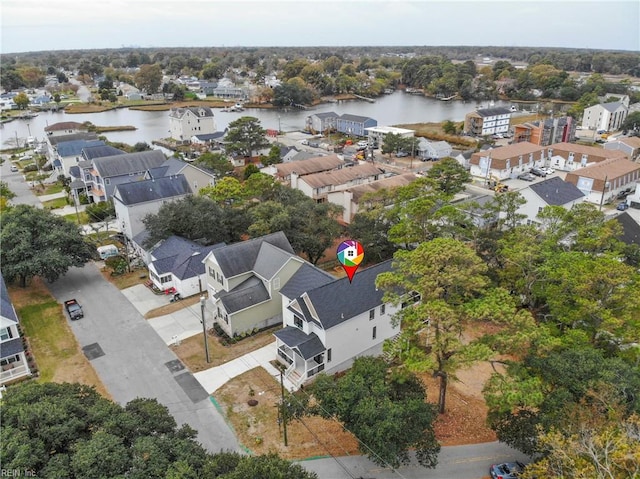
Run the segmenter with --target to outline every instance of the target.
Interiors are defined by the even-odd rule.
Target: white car
[[[368,141],[362,140],[357,143],[357,146],[362,147],[367,147],[369,145]]]
[[[554,169],[549,167],[544,167],[546,168],[540,168],[544,171],[545,171],[547,175],[550,175],[554,173],[555,171]]]

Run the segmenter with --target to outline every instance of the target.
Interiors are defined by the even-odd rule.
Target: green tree
[[[250,164],[245,167],[245,168],[243,172],[243,178],[245,181],[252,175],[260,172],[259,168],[254,164]]]
[[[134,80],[137,87],[141,90],[145,91],[149,94],[153,94],[158,92],[162,84],[162,70],[159,64],[146,64],[141,66],[134,76]]]
[[[223,153],[219,153],[205,152],[196,159],[196,164],[209,170],[215,174],[217,178],[224,177],[233,171],[233,166],[228,159]]]
[[[8,202],[17,195],[8,187],[8,183],[0,180],[0,212],[4,212],[9,206]]]
[[[454,135],[457,133],[457,126],[455,122],[448,120],[447,120],[442,123],[442,129],[445,133],[449,134]]]
[[[636,130],[640,129],[640,111],[636,111],[629,114],[622,125],[622,129],[631,130]]]
[[[360,357],[355,360],[351,369],[343,377],[337,378],[320,374],[310,390],[319,405],[311,411],[325,417],[337,417],[349,431],[359,438],[361,452],[378,465],[397,468],[402,464],[409,464],[409,449],[415,449],[418,461],[423,467],[435,468],[440,447],[435,437],[433,425],[436,417],[435,408],[426,401],[426,392],[424,386],[416,376],[410,373],[389,373],[383,359],[371,357]]]
[[[427,177],[435,180],[438,184],[441,191],[447,194],[454,195],[464,190],[465,184],[471,182],[471,176],[467,170],[454,159],[450,157],[446,157],[434,165],[427,173]]]
[[[108,218],[115,218],[116,214],[115,211],[115,207],[112,201],[102,201],[104,202],[92,203],[86,207],[85,211],[89,217],[90,222],[100,222],[104,221]]]
[[[401,339],[388,352],[399,359],[411,371],[431,371],[440,381],[439,412],[444,414],[447,386],[450,377],[455,379],[455,372],[459,367],[488,355],[488,349],[478,342],[465,343],[462,337],[463,325],[468,316],[465,308],[488,287],[487,267],[468,246],[452,239],[439,238],[422,243],[413,251],[398,250],[394,256],[393,271],[380,274],[375,285],[385,291],[384,300],[403,306],[393,318],[394,324],[402,323]],[[421,299],[415,304],[409,305],[417,299]]]
[[[215,185],[202,188],[199,192],[199,194],[212,200],[219,204],[240,204],[245,198],[245,192],[239,180],[231,176],[227,176],[217,181]]]
[[[54,281],[64,274],[73,266],[80,267],[92,258],[94,251],[92,246],[86,242],[79,227],[71,222],[50,212],[27,205],[17,205],[4,213],[0,231],[0,244],[3,245],[0,252],[0,260],[4,277],[9,281],[19,280],[21,286],[25,287],[28,280],[34,276],[40,276],[50,281]]]
[[[29,98],[26,93],[22,92],[19,92],[13,99],[14,102],[19,109],[23,110],[27,108],[30,102]]]
[[[226,149],[227,153],[245,157],[251,157],[255,151],[266,147],[270,144],[265,138],[266,130],[260,125],[260,121],[256,117],[245,116],[234,121],[229,124],[229,130],[226,136]]]

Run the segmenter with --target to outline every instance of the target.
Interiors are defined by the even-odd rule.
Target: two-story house
[[[349,114],[343,114],[336,119],[336,131],[349,136],[362,137],[368,136],[367,135],[366,129],[377,126],[377,120],[367,117]]]
[[[331,192],[344,190],[351,187],[376,181],[382,176],[382,171],[371,163],[366,163],[351,167],[300,176],[294,172],[291,175],[291,188],[297,189],[301,191],[307,196],[320,203],[327,201],[327,195]]]
[[[215,249],[209,253],[205,259],[207,274],[207,288],[217,324],[231,337],[235,335],[278,324],[282,321],[282,310],[279,290],[304,263],[302,259],[296,256],[284,233],[279,232]]]
[[[525,215],[523,223],[541,225],[538,215],[546,206],[561,206],[569,210],[575,205],[586,200],[585,194],[581,191],[573,184],[569,182],[564,181],[559,177],[555,176],[540,182],[532,184],[525,188],[518,191],[526,201],[515,213]]]
[[[75,140],[58,143],[55,150],[55,156],[52,162],[53,168],[55,169],[61,174],[68,176],[71,167],[76,165],[83,160],[82,152],[84,148],[88,148],[100,146],[106,146],[104,142],[100,140]]]
[[[547,147],[547,164],[555,169],[566,171],[571,171],[593,165],[611,158],[626,158],[625,152],[621,150],[609,150],[598,147],[572,143],[555,143]]]
[[[18,327],[19,322],[18,317],[8,294],[8,291],[2,274],[0,272],[0,386],[19,378],[32,375],[26,357],[22,339]]]
[[[166,176],[184,175],[190,187],[193,194],[197,194],[202,187],[215,186],[215,174],[206,168],[174,158],[168,158],[161,166],[149,169],[145,175],[145,179],[157,179]]]
[[[417,155],[424,160],[436,160],[451,156],[453,149],[449,143],[445,141],[430,141],[423,138],[420,138],[417,148]]]
[[[595,130],[615,131],[620,129],[628,114],[629,108],[629,97],[625,95],[620,100],[611,102],[597,104],[584,109],[582,123],[582,127],[586,129]]]
[[[400,325],[392,325],[391,318],[398,309],[391,304],[383,302],[383,291],[376,288],[375,281],[379,274],[392,270],[390,260],[357,272],[351,283],[346,277],[339,279],[327,277],[311,265],[302,266],[281,291],[282,299],[282,329],[276,332],[277,360],[287,368],[285,374],[288,379],[297,386],[305,383],[321,372],[332,374],[349,368],[356,357],[381,354],[384,341],[393,337],[400,332]]]
[[[625,157],[621,158],[611,158],[583,168],[578,169],[567,174],[565,180],[575,185],[578,189],[584,193],[586,197],[586,201],[599,205],[610,202],[616,199],[620,193],[628,193],[636,190],[637,185],[640,180],[640,164],[632,162]]]
[[[188,142],[193,136],[205,134],[212,134],[216,132],[216,127],[212,110],[208,107],[187,107],[183,108],[172,108],[169,115],[170,130],[171,138],[179,141]]]
[[[286,183],[290,182],[293,173],[299,177],[320,172],[330,171],[341,168],[345,165],[345,162],[335,154],[324,156],[315,156],[307,159],[272,165],[261,170],[264,173],[269,174]]]
[[[484,136],[508,132],[512,112],[506,108],[499,107],[495,108],[479,109],[473,112],[468,113],[465,117],[464,126],[464,131],[473,136]]]
[[[500,180],[517,177],[521,173],[529,171],[533,166],[544,166],[546,161],[545,148],[531,143],[523,142],[473,153],[469,161],[470,167],[470,172],[472,176],[481,178],[488,182],[491,180]]]
[[[326,134],[336,130],[336,121],[339,115],[332,111],[330,112],[315,113],[308,116],[305,120],[305,129],[313,134],[320,133]]]
[[[609,150],[619,150],[626,154],[628,158],[632,160],[636,160],[640,158],[640,137],[624,137],[611,141],[609,141],[603,145],[604,149]]]
[[[377,126],[373,127],[369,127],[365,129],[366,134],[369,145],[377,148],[383,146],[385,136],[389,134],[398,135],[403,138],[413,138],[415,135],[415,130],[408,129],[389,126]]]
[[[47,137],[51,137],[62,136],[88,131],[87,125],[77,122],[67,121],[65,122],[60,122],[49,125],[44,128],[44,131]]]

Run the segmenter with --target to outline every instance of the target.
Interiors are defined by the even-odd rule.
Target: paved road
[[[222,450],[240,450],[237,440],[223,418],[210,401],[207,393],[191,374],[181,364],[153,329],[119,290],[105,279],[93,262],[82,268],[73,268],[63,277],[49,285],[49,289],[59,302],[74,297],[82,304],[85,314],[83,319],[71,323],[72,331],[88,357],[94,357],[91,361],[103,383],[116,402],[123,404],[137,397],[155,398],[166,406],[179,424],[187,423],[199,432],[198,439],[209,451],[216,452]]]
[[[381,468],[364,457],[359,456],[319,459],[300,462],[304,467],[317,473],[320,479],[352,479],[356,478],[369,479],[478,479],[488,476],[489,465],[499,462],[511,461],[515,459],[527,462],[528,458],[522,454],[499,442],[463,446],[443,447],[439,457],[439,462],[436,469],[428,469],[420,466],[416,463],[409,466],[402,467],[395,471],[390,469]]]

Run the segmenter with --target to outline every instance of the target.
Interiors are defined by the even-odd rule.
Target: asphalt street
[[[82,268],[74,268],[56,282],[49,284],[49,289],[59,302],[75,297],[83,307],[85,316],[79,320],[70,322],[72,330],[84,352],[89,357],[101,380],[116,402],[123,404],[138,397],[155,398],[169,409],[179,425],[186,423],[198,431],[198,439],[209,451],[232,450],[241,450],[233,433],[209,398],[207,393],[177,359],[175,355],[142,316],[119,290],[104,278],[94,263],[89,263]]]

